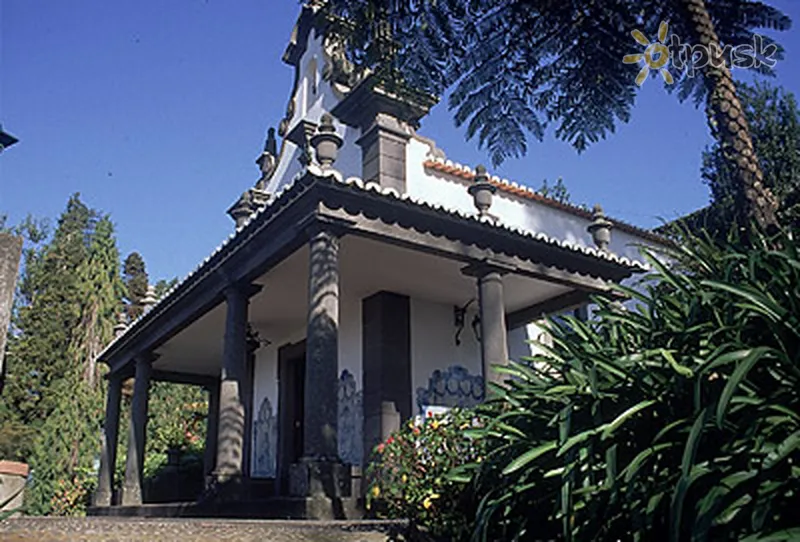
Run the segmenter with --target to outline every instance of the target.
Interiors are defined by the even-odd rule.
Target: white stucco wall
[[[591,221],[565,211],[551,207],[529,199],[498,191],[493,200],[491,213],[499,218],[503,224],[546,235],[578,246],[595,247],[591,237],[586,229]],[[471,182],[450,175],[427,169],[423,165],[430,157],[432,150],[429,143],[420,139],[412,138],[407,147],[407,180],[406,189],[408,194],[432,204],[438,204],[467,213],[476,213],[472,196],[466,191]],[[651,244],[641,238],[620,230],[612,230],[611,251],[618,255],[642,261],[636,244]]]
[[[429,379],[436,370],[444,371],[454,366],[460,366],[468,370],[471,375],[482,376],[482,365],[480,347],[471,324],[477,310],[473,305],[465,317],[465,326],[460,336],[461,344],[456,346],[453,306],[412,298],[411,307],[412,396],[412,403],[415,412],[419,414],[417,405],[418,389],[429,387]],[[542,322],[535,322],[509,331],[507,338],[510,359],[518,361],[525,357],[533,356],[543,351],[536,344],[541,341],[548,342],[549,338]]]
[[[508,331],[508,339],[509,359],[516,361],[520,361],[524,358],[534,356],[544,352],[537,344],[543,342],[548,344],[549,340],[546,329],[541,322],[533,322]]]
[[[322,76],[325,62],[321,35],[310,32],[307,50],[299,61],[300,78],[294,93],[295,105],[294,113],[288,125],[288,134],[302,119],[317,123],[323,114],[332,110],[341,98],[328,82]],[[360,130],[347,126],[335,121],[336,132],[345,139],[335,165],[346,178],[352,176],[361,176],[362,166],[361,149],[356,143],[360,136]],[[302,169],[299,159],[302,150],[287,140],[283,140],[277,167],[267,187],[269,193],[274,194],[290,183]]]
[[[280,337],[270,337],[271,344],[260,349],[256,355],[254,371],[253,414],[252,438],[251,475],[255,477],[273,477],[276,469],[277,437],[277,425],[279,405],[278,378],[278,351],[282,346],[302,341],[306,335],[306,328],[302,325],[292,332]],[[362,393],[362,337],[361,300],[353,296],[342,295],[340,299],[340,316],[338,354],[339,360],[338,377],[345,369],[354,377],[357,392]],[[276,425],[269,442],[269,450],[259,449],[259,412],[267,397]],[[340,430],[340,454],[344,456],[352,456],[354,452],[346,450],[348,434]],[[261,427],[262,435],[265,425],[265,421],[261,420]]]
[[[471,375],[482,375],[480,347],[472,328],[471,323],[476,313],[474,304],[466,314],[464,328],[460,334],[461,346],[455,344],[454,306],[436,303],[420,299],[412,298],[410,303],[412,380],[412,409],[417,412],[417,394],[419,389],[428,387],[430,378],[435,370],[445,370],[453,366],[460,366],[468,370]]]

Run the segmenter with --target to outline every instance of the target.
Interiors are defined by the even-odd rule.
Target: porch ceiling
[[[461,273],[465,263],[357,236],[347,236],[342,239],[340,251],[340,291],[342,297],[362,299],[382,290],[390,291],[434,302],[462,306],[477,296],[476,280]],[[250,304],[250,321],[264,339],[283,337],[305,326],[307,310],[308,250],[304,246],[253,282],[263,286],[262,291],[253,297]],[[225,305],[219,304],[173,337],[157,350],[159,357],[154,364],[154,369],[214,376],[219,373],[223,351]],[[512,312],[563,294],[570,291],[570,287],[518,275],[511,274],[504,277],[504,293],[506,312]]]

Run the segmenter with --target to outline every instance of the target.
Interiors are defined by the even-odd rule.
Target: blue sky
[[[109,2],[105,0],[0,0],[0,123],[22,141],[0,156],[0,211],[16,222],[28,215],[57,218],[71,193],[79,192],[88,204],[112,215],[122,256],[135,249],[143,254],[152,278],[183,277],[233,230],[225,209],[259,177],[254,160],[262,148],[266,128],[277,125],[286,107],[293,74],[280,60],[299,10],[296,0],[149,0]],[[679,102],[652,78],[643,85],[630,124],[621,125],[613,136],[579,156],[569,145],[552,139],[532,145],[526,158],[508,162],[492,172],[537,188],[543,179],[563,178],[576,203],[602,203],[609,214],[647,228],[705,205],[709,194],[699,177],[700,153],[709,140],[703,111]],[[472,165],[490,160],[455,127],[446,107],[440,104],[423,123],[421,134],[434,138],[453,160]],[[796,29],[779,36],[787,51],[776,81],[792,92],[800,91],[800,38]],[[773,4],[800,22],[800,1],[773,0]]]

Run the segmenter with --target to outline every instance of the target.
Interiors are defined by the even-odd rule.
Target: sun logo
[[[635,64],[645,61],[635,80],[636,84],[640,86],[644,83],[648,76],[650,70],[659,70],[662,77],[667,84],[672,84],[674,80],[671,74],[665,67],[669,61],[670,55],[669,50],[665,44],[668,32],[668,24],[665,22],[661,22],[658,33],[658,41],[651,43],[641,31],[636,29],[631,32],[634,39],[640,44],[646,48],[643,54],[631,54],[623,56],[623,62],[627,64]]]

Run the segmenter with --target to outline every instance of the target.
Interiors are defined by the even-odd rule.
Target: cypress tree
[[[111,338],[115,310],[121,300],[122,289],[119,277],[119,260],[112,224],[109,219],[86,206],[75,193],[70,199],[50,242],[26,253],[12,338],[9,345],[7,382],[0,411],[6,416],[5,422],[22,424],[36,434],[28,460],[33,470],[33,482],[26,493],[26,507],[29,514],[69,514],[82,511],[91,491],[92,470],[99,446],[99,434],[103,400],[103,387],[97,385],[99,374],[94,364],[97,353]]]

